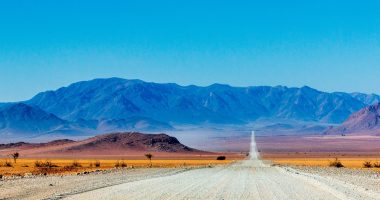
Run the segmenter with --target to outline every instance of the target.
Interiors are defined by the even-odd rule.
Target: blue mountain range
[[[319,91],[309,87],[295,88],[282,86],[272,87],[266,86],[236,87],[220,84],[215,84],[205,87],[193,86],[181,86],[173,83],[163,84],[117,78],[110,78],[79,82],[53,91],[41,92],[31,99],[23,102],[0,104],[0,134],[9,137],[32,137],[43,134],[71,134],[100,133],[113,131],[150,130],[167,130],[178,124],[245,124],[260,119],[276,120],[283,119],[341,124],[353,113],[369,105],[375,104],[380,101],[380,96],[374,94],[348,93],[337,92],[331,93]]]

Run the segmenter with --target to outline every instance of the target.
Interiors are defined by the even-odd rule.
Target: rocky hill
[[[142,155],[147,152],[156,153],[179,153],[183,154],[192,153],[200,153],[201,151],[191,148],[182,144],[174,137],[169,136],[165,134],[145,134],[137,132],[125,132],[123,133],[114,133],[101,135],[80,141],[64,140],[57,140],[45,143],[27,143],[23,142],[4,144],[0,144],[0,157],[5,157],[15,152],[19,152],[24,157],[41,157],[45,156],[50,157],[67,157],[74,156],[79,157],[86,156],[95,157],[97,156],[118,155],[122,156],[134,154]]]
[[[194,152],[199,151],[191,148],[190,148],[182,144],[174,137],[169,136],[165,134],[146,134],[135,132],[128,132],[124,133],[113,133],[104,135],[100,135],[95,137],[72,144],[69,148],[65,148],[64,151],[91,151],[95,150],[104,151],[112,151],[119,150],[128,151],[137,151],[160,152]]]
[[[366,107],[357,112],[353,114],[340,126],[333,128],[332,128],[325,133],[327,134],[356,134],[354,133],[363,134],[363,133],[370,134],[380,134],[380,103],[376,103],[376,104]]]

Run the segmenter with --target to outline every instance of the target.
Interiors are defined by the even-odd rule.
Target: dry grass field
[[[308,166],[312,166],[327,167],[329,166],[331,162],[335,161],[335,159],[333,158],[274,158],[272,159],[268,159],[270,160],[275,164],[287,165]],[[370,162],[372,164],[371,169],[380,170],[380,166],[376,165],[378,167],[375,167],[375,164],[380,164],[380,158],[375,158],[371,157],[365,158],[358,158],[353,157],[353,158],[346,157],[344,158],[338,158],[338,160],[342,163],[344,167],[349,168],[369,168],[362,165],[366,162]]]
[[[348,136],[344,137],[338,136],[309,136],[305,137],[291,136],[270,136],[266,137],[258,137],[257,141],[259,149],[261,152],[261,157],[265,160],[271,161],[275,164],[305,166],[313,166],[328,167],[337,157],[345,168],[366,168],[362,165],[367,161],[371,162],[371,169],[379,170],[380,168],[376,168],[373,164],[380,164],[380,146],[379,148],[380,137],[376,136]]]
[[[193,167],[226,164],[233,162],[233,160],[163,160],[152,160],[151,162],[148,160],[106,160],[84,159],[77,160],[67,159],[18,159],[16,163],[10,159],[0,159],[0,174],[5,176],[18,175],[23,175],[27,173],[38,174],[67,174],[88,171],[105,170],[115,168],[148,168],[146,167],[162,168]],[[11,165],[6,166],[8,162]]]

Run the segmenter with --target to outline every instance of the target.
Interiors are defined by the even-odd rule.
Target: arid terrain
[[[0,145],[0,156],[5,157],[15,152],[19,152],[23,157],[30,158],[77,158],[106,158],[135,157],[140,158],[144,156],[143,152],[154,152],[158,155],[165,153],[192,155],[209,154],[209,152],[205,152],[188,147],[182,144],[174,137],[169,136],[165,134],[146,134],[135,132],[126,132],[124,133],[113,133],[96,136],[88,139],[75,141],[66,139],[62,140],[57,140],[45,143],[27,143],[23,142],[6,144]]]
[[[331,168],[283,166],[273,165],[266,161],[264,163],[260,158],[253,138],[251,145],[251,151],[248,159],[225,165],[214,165],[199,167],[182,166],[175,168],[143,168],[133,169],[129,168],[98,171],[86,174],[82,173],[76,175],[60,176],[54,175],[7,179],[0,182],[2,190],[0,198],[7,199],[356,199],[380,199],[380,173],[372,170],[360,170]]]
[[[218,1],[115,1],[41,0],[35,1],[11,0],[0,3],[0,200],[252,200],[380,200],[380,1]]]
[[[225,164],[246,158],[246,153],[220,153],[203,151],[191,148],[182,144],[174,137],[169,136],[165,134],[146,134],[134,132],[128,132],[126,133],[118,133],[106,134],[79,141],[65,140],[60,140],[44,143],[27,143],[23,142],[0,145],[0,175],[7,176],[23,176],[30,173],[35,175],[42,174],[74,174],[82,172],[91,172],[99,170],[106,170],[114,168],[138,168],[157,167],[166,168],[204,166]],[[20,158],[14,160],[11,155],[17,152]],[[217,160],[217,156],[224,156],[224,160]],[[148,159],[147,155],[153,156]]]

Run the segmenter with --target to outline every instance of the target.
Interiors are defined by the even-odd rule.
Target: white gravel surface
[[[60,199],[66,196],[93,190],[119,184],[151,178],[166,176],[187,171],[187,169],[176,168],[176,169],[157,168],[151,169],[123,169],[102,171],[85,175],[49,176],[37,176],[26,178],[19,178],[0,181],[0,199],[10,199],[14,200],[23,199]]]
[[[375,190],[370,190],[359,185],[351,184],[355,181],[347,182],[329,176],[325,176],[318,174],[313,174],[287,167],[270,166],[263,163],[258,157],[253,132],[251,147],[251,159],[227,166],[221,166],[212,168],[192,170],[174,175],[154,178],[122,184],[69,196],[67,199],[266,199],[285,199],[294,200],[298,199],[302,200],[309,199],[356,199],[380,199],[380,194]]]

